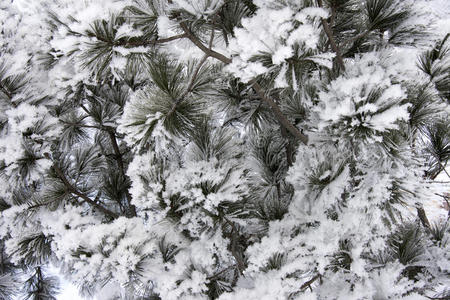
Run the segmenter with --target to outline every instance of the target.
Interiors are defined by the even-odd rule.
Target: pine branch
[[[350,49],[356,41],[368,35],[372,30],[367,30],[365,31],[364,31],[358,34],[352,38],[350,40],[346,41],[346,43],[351,45]]]
[[[132,47],[147,46],[151,46],[165,43],[184,38],[188,37],[187,36],[187,34],[180,34],[175,36],[149,41],[122,41],[116,42],[115,41],[114,46],[127,46]],[[105,42],[109,41],[98,39]]]
[[[250,85],[252,86],[263,101],[270,106],[279,122],[295,137],[307,146],[308,141],[308,137],[300,132],[295,126],[291,124],[281,111],[275,101],[265,95],[265,93],[259,84],[254,80],[250,81]],[[185,23],[181,21],[180,25],[191,41],[208,56],[213,57],[226,64],[230,64],[232,61],[231,59],[207,47],[193,34]]]
[[[86,113],[90,116],[91,114],[91,112],[86,108],[84,104],[81,104],[80,106],[85,112]],[[86,92],[85,95],[86,97]]]
[[[93,125],[89,125],[77,123],[69,122],[62,120],[58,120],[62,123],[66,125],[79,127],[82,128],[90,128],[102,130],[108,130],[107,128],[99,126]]]
[[[230,64],[232,61],[231,59],[227,57],[222,54],[210,49],[206,46],[195,36],[184,22],[181,22],[180,25],[183,30],[186,34],[188,39],[207,55],[217,59],[218,60],[226,64]]]
[[[42,275],[41,268],[39,267],[36,268],[37,280],[38,280],[37,285],[37,290],[34,292],[36,292],[38,297],[41,296],[42,292],[42,286],[41,286],[43,278]]]
[[[343,71],[345,71],[345,67],[341,52],[336,43],[334,38],[330,27],[328,23],[325,19],[322,18],[321,21],[322,25],[327,36],[329,40],[331,47],[335,53],[336,55],[336,59]],[[319,7],[323,7],[323,2],[322,0],[318,0],[318,5]]]
[[[186,90],[181,96],[174,104],[172,108],[167,115],[166,118],[170,117],[175,111],[179,104],[183,101],[184,101],[187,96],[192,90],[193,86],[194,88],[195,81],[202,66],[205,63],[209,56],[208,54],[205,54],[202,58],[201,60],[194,71],[194,72]],[[210,40],[209,45],[209,49],[212,49],[212,46],[214,38],[214,28],[212,31]]]
[[[447,176],[448,177],[450,178],[450,175],[446,169],[447,164],[448,160],[445,164],[444,166],[441,161],[438,161],[441,168],[441,170],[442,171],[438,172],[438,174],[442,172],[443,170],[444,172]]]
[[[3,85],[2,85],[0,81],[0,90],[6,95],[9,100],[9,101],[14,108],[18,107],[17,106],[17,103],[16,103],[12,101],[13,97],[13,93],[9,92],[7,88]]]
[[[107,130],[109,136],[115,153],[115,158],[118,164],[121,173],[124,178],[128,178],[125,171],[123,160],[123,155],[120,151],[120,149],[117,142],[115,131],[112,127],[111,129]],[[131,203],[131,194],[130,194],[128,189],[127,188],[126,194],[127,206],[129,207],[132,218],[136,216],[136,207],[132,204]]]
[[[285,127],[283,126],[281,126],[281,131],[282,137],[286,139],[287,141],[286,146],[285,144],[286,160],[289,168],[290,167],[294,164],[293,163],[292,159],[293,153],[292,144],[290,140]]]
[[[0,82],[0,89],[10,100],[12,99],[12,95]]]
[[[303,143],[306,145],[308,144],[308,137],[300,132],[284,115],[281,111],[278,105],[272,99],[267,96],[262,88],[256,81],[257,80],[253,80],[249,82],[253,88],[265,103],[269,105],[280,123],[292,134]]]
[[[305,290],[306,288],[311,287],[312,283],[314,283],[316,280],[321,278],[321,276],[322,275],[318,274],[316,275],[311,279],[303,284],[300,288],[301,291]]]
[[[430,229],[431,227],[431,225],[428,219],[425,211],[423,207],[418,205],[417,206],[416,208],[418,216],[421,222],[424,227]]]
[[[4,261],[5,263],[4,252],[4,243],[1,239],[0,241],[0,247],[1,245],[0,250],[0,274],[4,274],[5,270]]]
[[[235,234],[237,231],[237,229],[234,223],[235,222],[230,221],[227,217],[224,217],[224,220],[230,225],[232,229],[231,234],[231,250],[232,254],[236,261],[238,269],[241,275],[243,275],[243,272],[245,268],[245,264],[242,260],[240,256],[237,254],[236,249],[236,238]]]
[[[226,272],[238,266],[237,264],[232,264],[234,265],[231,265],[220,271],[206,278],[209,280],[216,278]]]
[[[91,205],[92,206],[98,209],[104,213],[104,214],[109,216],[113,218],[114,219],[118,219],[119,215],[97,203],[82,193],[73,186],[68,180],[62,171],[55,162],[52,166],[58,176],[69,191],[71,193],[81,198]],[[47,153],[43,154],[46,158],[51,160],[50,155]]]
[[[46,206],[55,202],[57,202],[64,198],[67,195],[62,195],[62,196],[55,199],[40,203],[35,204],[28,207],[29,210],[41,207]]]
[[[176,109],[179,105],[181,103],[186,99],[187,95],[191,92],[193,87],[195,83],[195,81],[202,66],[206,61],[209,56],[205,54],[194,71],[194,73],[186,90],[180,97],[173,105],[170,111],[167,113],[166,118],[169,118],[176,110]]]

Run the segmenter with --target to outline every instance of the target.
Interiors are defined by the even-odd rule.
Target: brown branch
[[[109,136],[112,144],[115,155],[115,158],[118,164],[121,173],[124,178],[128,177],[126,174],[123,161],[123,155],[120,151],[120,149],[118,145],[115,132],[113,128],[109,129],[111,130],[107,130]],[[136,215],[136,207],[132,204],[131,203],[131,195],[127,188],[126,195],[127,205],[130,210],[130,215],[133,217],[137,216]]]
[[[443,297],[434,297],[424,296],[427,298],[433,300],[448,300],[449,298],[445,296]]]
[[[82,124],[78,123],[68,122],[60,119],[59,121],[64,124],[70,126],[74,126],[84,128],[90,128],[102,130],[106,130],[107,129],[100,127],[102,126],[90,125]]]
[[[226,64],[230,64],[232,61],[231,59],[227,57],[222,54],[210,49],[206,46],[195,36],[184,22],[181,22],[180,25],[183,30],[186,34],[188,39],[193,43],[207,55],[213,57]]]
[[[3,274],[5,270],[4,261],[4,253],[3,255],[4,249],[4,243],[1,239],[0,242],[0,247],[1,245],[0,252],[0,272],[1,272],[0,274]]]
[[[436,176],[436,178],[438,174],[439,175],[443,170],[444,172],[447,176],[448,177],[450,178],[450,174],[448,173],[446,169],[448,161],[447,160],[444,166],[440,160],[438,160],[438,162],[440,166],[441,170],[439,172]]]
[[[233,268],[237,267],[237,264],[232,264],[234,265],[229,266],[222,270],[206,278],[209,280],[213,279],[228,271]]]
[[[91,199],[87,196],[80,192],[76,187],[71,184],[62,171],[55,162],[52,167],[55,171],[57,175],[66,187],[70,193],[71,193],[81,198],[91,205],[92,206],[98,209],[106,215],[107,215],[113,218],[113,219],[117,219],[119,216],[118,214],[104,207]],[[48,159],[51,159],[49,154],[45,152],[44,156]]]
[[[0,82],[0,89],[11,101],[12,97],[12,93],[10,93]]]
[[[209,44],[209,49],[212,50],[213,43],[215,32],[215,30],[216,29],[212,28],[210,41]]]
[[[12,101],[13,97],[13,93],[9,92],[7,88],[3,85],[0,82],[0,89],[8,98],[12,106],[15,108],[17,107],[17,103],[16,103]]]
[[[104,39],[98,36],[95,36],[96,39],[102,42],[115,46],[135,47],[144,46],[151,46],[165,43],[184,38],[188,37],[187,36],[186,34],[178,34],[180,35],[171,36],[171,37],[153,40],[147,41],[131,41],[127,40],[117,41],[112,41]]]
[[[116,44],[114,45],[123,46],[130,46],[134,47],[145,46],[149,46],[166,43],[169,42],[187,37],[187,35],[185,34],[180,34],[178,35],[166,38],[159,39],[150,41],[146,41],[138,42],[140,41],[135,42],[131,42],[129,41],[121,43]]]
[[[166,118],[170,117],[175,111],[179,104],[185,100],[187,96],[191,91],[194,85],[196,79],[200,70],[202,65],[207,61],[208,55],[205,54],[204,56],[194,71],[193,75],[188,86],[186,90],[180,97],[177,101],[175,101],[170,111],[167,113]]]
[[[350,44],[353,46],[353,43],[369,34],[371,31],[372,30],[367,30],[365,31],[360,33],[355,36],[348,41],[344,42]]]
[[[287,140],[285,147],[286,156],[286,160],[289,168],[290,167],[293,165],[292,157],[293,155],[292,144],[289,138],[289,136],[285,127],[283,126],[281,126],[281,133],[283,138]]]
[[[259,96],[273,111],[276,117],[281,124],[283,126],[295,137],[305,144],[309,143],[308,142],[308,137],[300,132],[295,126],[291,124],[281,111],[277,104],[272,99],[265,95],[263,90],[256,80],[253,80],[249,82],[253,87],[256,92]],[[224,55],[206,47],[190,30],[184,22],[181,22],[180,25],[185,32],[188,36],[187,37],[200,49],[208,56],[213,57],[226,64],[231,64],[232,60]]]
[[[209,56],[205,54],[202,58],[195,70],[193,74],[190,82],[186,90],[181,97],[181,99],[183,99],[191,92],[193,87],[195,83],[195,81],[203,64],[205,63],[208,57]]]
[[[262,88],[256,81],[257,80],[253,80],[249,82],[253,87],[256,92],[261,98],[265,103],[269,105],[280,123],[295,137],[299,140],[306,145],[308,144],[308,137],[302,133],[301,133],[299,129],[294,126],[284,115],[281,111],[277,104],[270,98],[265,94]]]
[[[331,47],[335,53],[336,55],[336,59],[343,71],[345,71],[345,67],[341,52],[340,51],[336,43],[334,38],[330,27],[328,23],[325,19],[322,18],[321,21],[322,25],[327,36],[329,40]],[[318,5],[319,7],[323,7],[323,2],[322,0],[318,0]]]
[[[59,201],[65,197],[66,195],[66,193],[61,196],[55,199],[47,201],[42,203],[38,203],[27,207],[29,208],[27,209],[33,209],[48,205],[55,202]]]
[[[228,218],[224,217],[224,220],[230,225],[232,229],[230,235],[231,233],[231,250],[232,254],[236,261],[238,269],[241,275],[242,275],[245,268],[245,264],[242,260],[241,258],[236,251],[236,240],[235,233],[238,232],[234,222],[230,221]]]
[[[300,288],[301,292],[302,291],[311,286],[315,281],[321,277],[321,276],[322,275],[318,274],[316,275],[311,279],[303,284]]]
[[[91,114],[89,110],[83,105],[85,104],[81,104],[80,106],[85,112],[86,113],[90,116]]]
[[[431,225],[428,219],[425,211],[423,207],[418,205],[417,206],[416,208],[418,216],[422,224],[425,228],[431,229]]]
[[[127,177],[124,166],[123,159],[123,155],[120,151],[120,149],[117,143],[115,130],[113,127],[101,125],[99,126],[78,124],[67,122],[60,120],[64,123],[70,125],[82,127],[99,129],[107,132],[110,138],[113,148],[115,156],[114,157],[117,162],[122,175],[125,179]],[[131,217],[136,217],[136,210],[135,206],[131,204],[131,195],[127,188],[126,195],[127,205],[130,210]],[[82,104],[79,106],[89,115],[91,115],[90,111]]]
[[[183,101],[184,101],[187,96],[192,90],[193,87],[195,83],[195,81],[202,66],[206,61],[208,59],[209,55],[205,53],[198,65],[194,71],[194,72],[186,90],[180,97],[173,105],[170,111],[167,113],[166,118],[170,117],[175,111],[179,104]],[[213,44],[214,36],[214,29],[212,29],[211,35],[209,43],[209,49],[211,50]]]

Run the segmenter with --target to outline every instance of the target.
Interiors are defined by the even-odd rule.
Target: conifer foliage
[[[420,14],[426,0],[87,0],[35,1],[13,0],[0,3],[0,257],[0,299],[58,299],[59,280],[47,271],[53,265],[89,299],[361,299],[448,299],[450,295],[450,228],[446,217],[429,219],[423,206],[431,202],[448,202],[450,143],[449,107],[450,83],[450,38],[433,27],[434,16]]]

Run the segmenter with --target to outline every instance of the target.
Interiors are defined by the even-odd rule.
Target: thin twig
[[[175,111],[179,104],[183,102],[186,98],[189,93],[191,92],[193,87],[195,83],[195,81],[202,66],[206,61],[208,57],[209,56],[205,54],[195,69],[190,81],[186,90],[180,97],[177,101],[175,101],[170,111],[167,113],[166,118],[170,117]]]
[[[344,42],[353,46],[353,43],[357,41],[357,40],[362,38],[364,37],[371,32],[371,30],[368,30],[364,31],[355,36],[348,41]]]
[[[166,118],[170,117],[175,111],[179,104],[184,101],[187,96],[192,90],[193,87],[195,83],[195,81],[202,66],[206,61],[208,59],[209,55],[205,53],[201,60],[194,71],[190,81],[186,90],[180,97],[173,105],[170,111],[167,113]],[[209,43],[209,49],[211,50],[213,43],[215,30],[213,28],[211,34],[211,35]]]
[[[55,171],[57,175],[61,180],[68,190],[71,193],[81,198],[91,205],[92,206],[98,209],[104,213],[105,214],[113,218],[113,219],[117,219],[119,216],[118,214],[104,207],[91,199],[87,196],[82,193],[74,186],[70,183],[62,171],[55,162],[52,167]],[[46,158],[51,160],[50,155],[47,153],[43,154]]]
[[[100,126],[92,125],[81,124],[77,123],[69,122],[62,120],[60,120],[60,122],[66,125],[79,127],[84,128],[90,128],[102,130],[108,130],[105,128]]]
[[[1,245],[0,252],[0,270],[1,274],[3,274],[5,270],[4,263],[4,253],[3,255],[4,249],[4,243],[1,239],[0,241],[0,247]]]
[[[147,46],[151,46],[165,43],[184,38],[188,37],[187,36],[186,34],[178,34],[180,35],[171,36],[171,37],[154,40],[148,41],[131,41],[127,40],[119,41],[110,41],[97,36],[95,36],[97,40],[101,41],[108,44],[112,44],[114,46],[127,46],[132,47]]]
[[[450,178],[450,174],[447,172],[446,168],[448,161],[447,161],[444,166],[440,160],[439,163],[442,169],[439,173],[443,171],[444,171],[446,175]]]
[[[62,196],[55,199],[51,200],[41,203],[39,203],[29,206],[28,209],[32,209],[37,208],[48,205],[55,202],[59,201],[65,197],[66,195],[67,194],[63,194]]]
[[[216,29],[212,28],[210,41],[209,44],[209,49],[212,50],[213,43],[215,32],[215,30]]]
[[[299,140],[306,145],[308,144],[308,137],[299,131],[299,129],[294,126],[284,115],[276,103],[270,98],[265,94],[262,88],[255,80],[251,80],[250,83],[256,92],[261,98],[265,103],[269,105],[280,123],[295,137]]]
[[[262,100],[271,107],[276,117],[281,124],[295,137],[305,144],[309,143],[308,142],[308,137],[300,132],[295,126],[291,124],[281,111],[277,104],[272,99],[265,95],[265,93],[261,87],[255,80],[251,80],[250,84]],[[187,25],[183,22],[181,22],[180,25],[187,35],[190,40],[200,49],[208,56],[213,57],[226,64],[231,64],[232,60],[224,55],[206,47],[190,30]]]
[[[227,217],[224,217],[224,220],[230,225],[232,229],[231,234],[231,250],[232,254],[236,261],[238,269],[241,275],[242,275],[245,268],[245,265],[240,256],[237,254],[236,249],[236,241],[234,233],[238,232],[234,222],[230,221]]]
[[[311,286],[315,281],[321,277],[321,276],[322,275],[318,274],[316,275],[311,279],[303,284],[300,288],[301,292],[302,291]]]
[[[430,229],[431,227],[431,225],[428,219],[425,211],[423,207],[419,205],[417,205],[416,208],[418,216],[421,222],[424,227]]]
[[[446,296],[442,297],[434,297],[424,296],[427,298],[433,300],[447,300],[450,299]]]
[[[184,22],[181,22],[180,25],[183,30],[186,34],[188,39],[193,43],[206,54],[217,59],[226,64],[230,64],[232,61],[231,59],[227,57],[222,54],[215,51],[207,47],[195,36]]]
[[[285,127],[283,126],[281,126],[281,132],[282,136],[286,141],[285,149],[286,155],[286,159],[288,166],[289,167],[291,167],[293,165],[292,156],[293,152],[292,151],[292,145]]]
[[[234,265],[229,266],[222,270],[206,278],[209,280],[213,279],[219,276],[227,271],[228,271],[233,268],[237,267],[237,264],[232,264]]]
[[[5,86],[0,83],[0,89],[8,98],[12,106],[15,108],[17,107],[17,103],[16,103],[12,101],[13,97],[13,93],[9,92]]]
[[[336,59],[343,71],[345,71],[345,67],[341,52],[336,43],[334,38],[330,27],[328,23],[325,19],[322,18],[321,21],[322,25],[327,36],[329,40],[331,47],[335,53],[336,55]],[[322,0],[318,0],[318,5],[319,7],[323,7],[323,2]]]
[[[109,129],[111,130],[107,130],[109,136],[115,153],[115,158],[118,164],[121,173],[124,178],[125,178],[129,177],[126,175],[122,156],[124,155],[120,152],[120,149],[117,142],[115,130],[113,129]],[[136,207],[132,204],[131,203],[131,195],[128,189],[126,191],[126,195],[127,205],[130,210],[130,213],[132,217],[136,217]]]
[[[90,111],[83,105],[85,104],[80,104],[80,106],[85,112],[86,113],[89,115],[91,115]]]
[[[0,82],[0,89],[11,101],[12,97],[12,93],[10,93]]]

